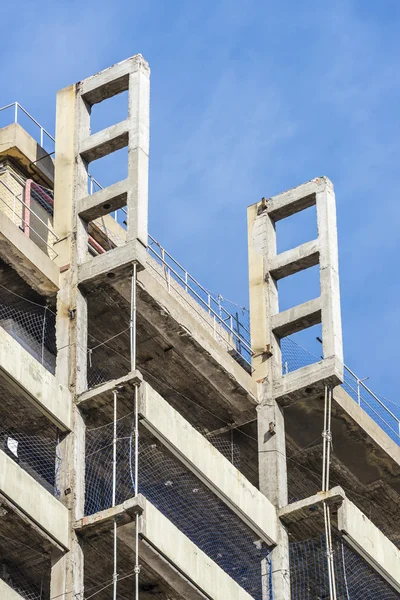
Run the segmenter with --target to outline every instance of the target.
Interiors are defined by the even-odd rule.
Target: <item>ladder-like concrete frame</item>
[[[335,196],[332,183],[325,177],[320,177],[249,207],[249,240],[251,327],[253,351],[255,352],[254,367],[257,380],[267,377],[273,385],[272,397],[289,403],[293,397],[304,393],[305,388],[316,392],[326,384],[337,385],[343,382],[343,355],[340,304]],[[322,325],[323,360],[285,375],[282,371],[281,339],[319,323]],[[276,222],[316,205],[318,238],[281,253],[277,253]],[[287,310],[279,312],[278,281],[319,264],[320,296]]]
[[[57,297],[57,357],[56,378],[72,392],[72,425],[73,433],[60,442],[60,449],[65,458],[60,475],[63,503],[76,521],[84,516],[85,474],[85,426],[76,397],[87,390],[87,336],[88,332],[87,293],[103,281],[115,281],[132,274],[134,263],[137,271],[145,268],[147,252],[149,120],[149,66],[141,55],[136,55],[80,82],[59,91],[57,95],[54,229],[58,237],[57,248],[57,263],[60,268],[60,290]],[[84,583],[84,557],[81,543],[71,525],[70,530],[70,552],[60,557],[55,555],[52,566],[51,595],[56,597],[64,595],[67,589],[72,596],[81,596]],[[93,258],[88,257],[88,223],[92,220],[108,214],[126,205],[127,209],[126,243]],[[91,162],[124,147],[128,148],[128,178],[88,196],[88,167]],[[128,119],[93,134],[90,130],[90,116],[92,106],[124,91],[128,91]]]

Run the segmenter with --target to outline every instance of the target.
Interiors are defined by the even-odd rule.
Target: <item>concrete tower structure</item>
[[[17,103],[4,108],[13,111],[12,123],[0,131],[0,598],[8,600],[109,600],[211,600],[395,599],[400,597],[400,449],[399,414],[387,407],[343,363],[335,199],[332,183],[323,176],[274,197],[264,198],[248,208],[250,312],[229,305],[206,290],[147,232],[150,69],[140,54],[58,92],[55,139],[33,119],[39,138],[35,139],[19,124],[20,116],[32,119]],[[318,270],[320,296],[280,311],[280,281],[311,267]],[[310,208],[315,214],[318,236],[293,249],[278,253],[279,222]],[[100,131],[91,132],[91,116],[97,104],[125,91],[128,118]],[[125,147],[127,178],[104,188],[90,175],[92,164]],[[320,323],[323,357],[313,357],[297,344],[293,335]]]

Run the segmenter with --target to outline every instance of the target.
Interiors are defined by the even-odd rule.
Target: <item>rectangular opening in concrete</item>
[[[268,560],[269,552],[268,548],[249,527],[186,467],[143,427],[139,426],[138,480],[139,492],[242,587],[255,598],[261,597],[261,565],[263,560]],[[85,514],[92,514],[111,506],[112,488],[113,422],[105,426],[86,430],[86,481]],[[120,504],[134,495],[135,456],[134,451],[134,415],[129,415],[117,421],[117,466],[116,503]]]
[[[298,246],[309,241],[316,239],[318,235],[317,226],[316,206],[314,205],[283,219],[276,222],[277,250],[277,254]]]
[[[88,359],[87,368],[89,389],[106,382],[127,375],[130,370],[130,336],[129,321],[130,317],[128,304],[121,298],[116,297],[110,289],[95,290],[87,295],[88,312]]]
[[[0,499],[0,580],[6,584],[0,588],[4,594],[7,586],[16,592],[23,598],[29,600],[50,600],[50,584],[51,562],[50,556],[51,548],[48,543],[44,542],[34,530],[30,530],[22,520],[11,510],[7,504]],[[1,598],[8,598],[6,594]]]
[[[322,339],[322,328],[320,323],[304,330],[281,339],[282,361],[282,373],[286,374],[306,366],[319,362],[323,358],[322,345],[316,338]]]
[[[278,281],[279,307],[280,312],[287,310],[305,302],[320,297],[320,272],[319,265],[315,265],[304,270],[289,276]]]
[[[89,194],[111,185],[112,184],[127,178],[128,170],[128,147],[123,147],[103,157],[91,162],[87,170],[97,183],[94,183],[92,188],[91,177],[88,178],[88,192]]]
[[[90,124],[91,134],[93,134],[125,120],[128,116],[128,92],[127,90],[93,105],[91,109]]]
[[[60,494],[59,485],[59,476],[62,458],[58,448],[58,443],[63,435],[54,424],[28,401],[20,388],[5,376],[0,375],[0,396],[2,400],[0,408],[0,450],[4,453],[53,495],[58,498]]]
[[[386,581],[360,556],[353,550],[337,531],[333,538],[333,551],[336,585],[338,598],[362,598],[366,600],[374,600],[378,598],[384,598],[388,600],[396,600],[399,596],[395,589]],[[321,535],[317,537],[300,541],[292,542],[289,547],[291,570],[291,590],[292,598],[329,598],[329,582],[326,555],[327,550],[325,536]]]
[[[2,261],[0,261],[1,282],[0,287],[0,326],[49,371],[54,374],[56,362],[56,335],[55,331],[56,315],[55,298],[45,298],[34,291],[25,282],[12,268]]]

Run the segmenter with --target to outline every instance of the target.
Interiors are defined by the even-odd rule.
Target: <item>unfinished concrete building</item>
[[[384,404],[343,364],[335,200],[332,182],[322,176],[281,194],[257,202],[248,208],[250,311],[236,310],[206,290],[148,233],[149,66],[140,54],[58,92],[55,139],[15,102],[0,113],[10,115],[9,124],[0,130],[0,432],[0,599],[28,599],[225,600],[391,599],[400,598],[400,488],[399,411]],[[312,207],[319,231],[316,238],[279,253],[279,223]],[[284,281],[306,269],[318,270],[320,294],[301,304],[280,311],[279,295]],[[104,188],[90,175],[92,163],[126,147],[127,178]],[[127,98],[127,118],[97,132],[91,131],[91,115],[98,104],[124,91]],[[296,333],[321,323],[322,356],[313,357],[295,342]]]

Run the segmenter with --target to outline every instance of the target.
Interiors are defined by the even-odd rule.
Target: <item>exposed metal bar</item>
[[[137,277],[137,266],[136,261],[133,265],[133,271],[131,281],[131,302],[130,325],[130,342],[131,364],[131,371],[136,371],[136,319],[137,305],[136,307],[137,299],[136,289]]]
[[[43,366],[44,362],[44,354],[45,340],[46,320],[47,308],[47,304],[45,307],[43,319],[42,335],[41,354],[41,363]]]
[[[363,380],[358,378],[356,374],[353,372],[345,365],[344,366],[345,370],[351,375],[353,376],[356,381],[359,381],[361,387],[363,387],[385,410],[395,421],[399,422],[399,420],[382,402],[363,382]]]
[[[208,312],[216,317],[232,335],[234,337],[240,340],[243,344],[248,352],[252,355],[252,350],[250,346],[245,339],[241,338],[235,330],[231,328],[221,316],[217,313],[199,296],[195,290],[188,285],[188,286],[192,293],[199,301],[202,304],[206,307]],[[149,248],[157,258],[163,262],[165,266],[169,269],[181,283],[185,286],[185,282],[175,270],[166,263],[149,245]],[[226,319],[230,321],[231,315],[225,309],[221,308],[226,314]]]
[[[117,460],[117,399],[118,391],[113,389],[113,411],[114,415],[113,428],[113,471],[112,494],[112,507],[115,507],[116,503],[116,482]],[[114,520],[114,534],[113,538],[114,552],[113,585],[113,600],[117,600],[117,580],[118,576],[117,571],[117,523],[115,518]]]

